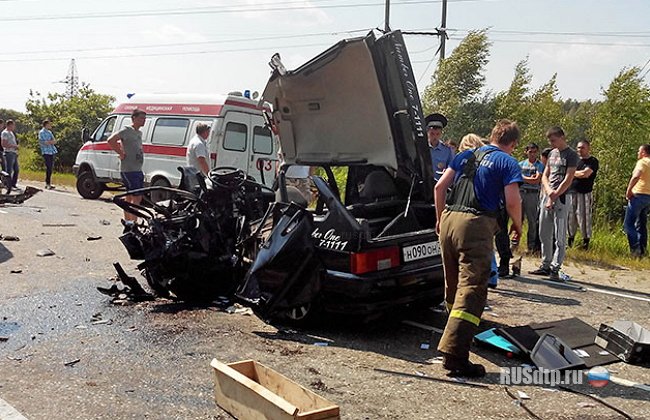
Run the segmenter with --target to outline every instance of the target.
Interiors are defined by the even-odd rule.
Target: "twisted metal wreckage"
[[[8,173],[4,171],[0,171],[0,204],[20,204],[32,197],[42,190],[27,185],[24,190],[15,189],[11,187],[11,181]]]
[[[283,271],[301,261],[297,274],[304,273],[306,267],[315,268],[313,258],[301,258],[301,254],[314,256],[310,238],[312,222],[308,212],[300,205],[275,202],[275,192],[236,168],[215,168],[205,177],[188,167],[181,167],[182,177],[179,189],[164,187],[148,187],[130,193],[146,197],[154,192],[167,194],[169,199],[156,203],[145,200],[147,205],[136,205],[124,200],[125,193],[115,197],[114,202],[123,209],[137,215],[143,221],[127,226],[120,239],[133,260],[143,260],[138,266],[155,296],[193,302],[210,302],[221,296],[230,296],[234,294],[260,309],[265,315],[300,304],[302,290],[294,291],[290,299],[279,302],[294,285],[285,283],[282,289],[276,284],[256,281],[255,274],[260,267],[272,272],[276,267]],[[135,298],[147,298],[143,289],[116,264],[119,277],[135,294]],[[273,218],[277,219],[278,243],[269,248],[260,247],[260,241],[267,240]]]

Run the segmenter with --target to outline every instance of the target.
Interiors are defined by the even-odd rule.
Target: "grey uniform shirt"
[[[567,169],[572,167],[574,168],[577,166],[578,156],[576,152],[568,146],[567,148],[561,151],[556,148],[551,151],[548,158],[547,164],[550,170],[549,177],[549,184],[552,189],[557,189],[565,178],[566,177]]]
[[[121,163],[121,172],[141,172],[143,164],[142,131],[135,131],[132,127],[126,127],[118,133],[121,140],[125,156]]]
[[[16,139],[14,133],[5,129],[1,134],[1,143],[3,148],[5,152],[10,152],[17,153],[18,147]]]

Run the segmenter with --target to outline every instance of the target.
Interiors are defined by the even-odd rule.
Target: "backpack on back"
[[[459,177],[455,181],[451,188],[451,191],[447,194],[446,208],[452,211],[471,213],[479,215],[491,215],[495,212],[485,210],[480,204],[476,195],[474,187],[474,180],[478,169],[485,156],[495,151],[495,149],[489,150],[484,150],[476,149],[469,157],[463,167]]]

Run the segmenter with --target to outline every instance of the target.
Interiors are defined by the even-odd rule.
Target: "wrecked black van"
[[[262,307],[269,316],[279,314],[295,322],[310,317],[318,308],[335,313],[371,316],[399,306],[423,304],[432,305],[443,300],[444,280],[438,238],[435,231],[436,217],[433,202],[433,176],[420,99],[402,34],[395,30],[378,37],[371,33],[364,37],[343,40],[295,70],[287,71],[276,54],[271,61],[273,72],[260,100],[273,104],[268,122],[280,141],[285,163],[279,173],[278,201],[258,225],[256,243],[250,256],[252,265],[239,292],[239,296]],[[318,168],[322,176],[311,177],[319,197],[314,208],[308,208],[285,182],[285,171],[292,165],[306,165]]]

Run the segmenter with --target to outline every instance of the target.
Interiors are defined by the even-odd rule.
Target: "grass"
[[[76,184],[76,178],[74,174],[70,173],[58,173],[54,172],[52,175],[52,184],[56,186],[57,185],[62,185],[74,187]],[[44,182],[45,178],[45,173],[42,171],[37,171],[25,169],[20,169],[19,176],[20,179]]]
[[[609,269],[619,269],[622,267],[639,270],[646,270],[650,266],[648,257],[640,259],[631,256],[626,235],[622,229],[622,224],[618,226],[612,224],[594,222],[592,236],[589,250],[583,250],[578,248],[582,243],[582,239],[579,232],[575,239],[574,247],[567,249],[566,260],[586,264]],[[526,246],[525,239],[527,236],[527,224],[526,222],[520,245],[520,251],[524,251]]]
[[[611,226],[595,226],[590,243],[590,249],[585,251],[575,248],[570,248],[567,254],[570,259],[577,262],[594,264],[610,268],[623,266],[628,268],[641,270],[649,267],[649,262],[648,257],[640,258],[631,257],[626,234],[622,230],[622,225],[618,226],[613,225]],[[582,244],[582,239],[577,235],[575,242],[577,244]]]

